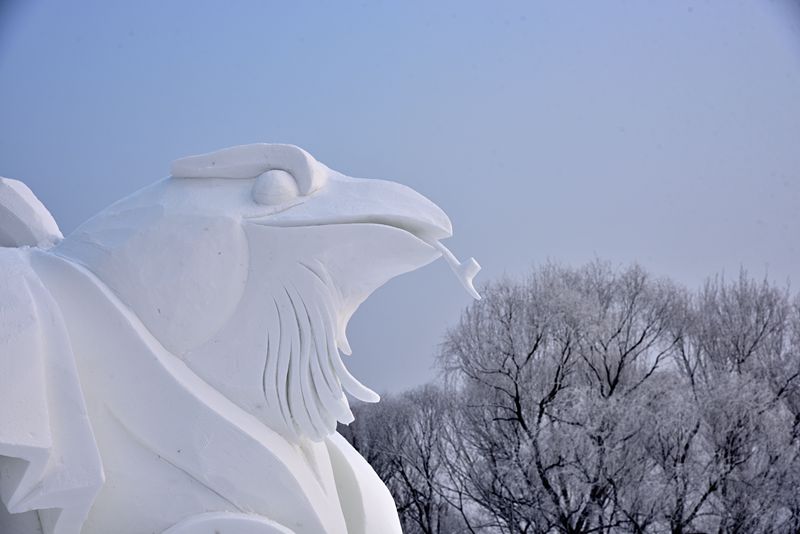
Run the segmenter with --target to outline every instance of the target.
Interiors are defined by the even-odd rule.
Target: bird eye
[[[258,176],[253,187],[252,195],[255,202],[264,205],[279,205],[293,199],[298,196],[299,192],[298,186],[296,181],[292,175],[286,171],[274,169],[263,173]]]

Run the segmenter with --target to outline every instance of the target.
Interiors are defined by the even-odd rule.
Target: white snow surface
[[[339,534],[400,533],[400,525],[391,495],[370,466],[335,430],[337,423],[353,421],[346,394],[374,403],[379,397],[350,374],[339,352],[349,353],[345,327],[355,310],[372,292],[392,278],[445,256],[468,290],[479,267],[472,259],[462,264],[438,241],[452,235],[450,220],[432,201],[398,183],[350,178],[325,167],[302,149],[289,145],[253,144],[182,159],[172,164],[172,175],[110,206],[63,239],[53,218],[25,185],[15,180],[0,179],[0,403],[0,499],[11,514],[0,513],[0,526],[13,528],[16,534],[138,534],[145,532],[196,534],[220,531],[241,534]]]

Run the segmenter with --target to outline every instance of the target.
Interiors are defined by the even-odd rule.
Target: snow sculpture
[[[184,534],[389,533],[401,531],[391,495],[366,462],[335,430],[337,422],[349,423],[353,418],[344,392],[368,402],[379,397],[356,380],[343,365],[339,351],[350,353],[345,331],[350,316],[372,291],[393,277],[444,256],[470,293],[477,298],[471,279],[480,268],[472,258],[463,266],[438,241],[451,235],[451,222],[436,205],[407,187],[390,182],[349,178],[324,166],[299,147],[256,143],[174,161],[170,177],[110,206],[63,239],[50,214],[21,182],[0,180],[0,501],[0,532],[19,534]]]

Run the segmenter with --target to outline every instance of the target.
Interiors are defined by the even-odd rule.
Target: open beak
[[[330,170],[330,179],[325,187],[309,196],[303,203],[283,211],[259,218],[250,218],[249,222],[265,226],[282,227],[305,227],[352,224],[371,224],[387,226],[405,231],[436,250],[446,260],[461,283],[473,298],[480,299],[472,281],[481,268],[473,257],[462,263],[439,241],[452,236],[452,224],[446,214],[435,204],[409,187],[391,181],[351,178]]]

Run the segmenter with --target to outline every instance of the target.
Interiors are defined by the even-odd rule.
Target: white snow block
[[[391,494],[362,457],[335,432],[337,424],[353,421],[347,395],[375,403],[379,396],[348,372],[340,353],[351,353],[345,330],[352,315],[373,291],[394,277],[419,268],[443,255],[467,290],[477,298],[472,281],[479,268],[473,259],[461,264],[440,241],[452,235],[451,222],[438,206],[410,188],[391,182],[350,178],[327,168],[302,149],[291,145],[254,144],[181,159],[172,164],[172,176],[143,189],[103,210],[64,239],[47,211],[21,182],[0,179],[0,503],[0,530],[10,528],[16,534],[217,534],[399,534],[400,525]]]

